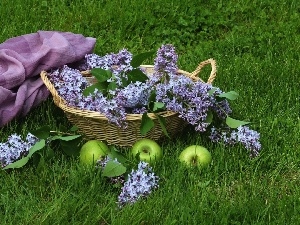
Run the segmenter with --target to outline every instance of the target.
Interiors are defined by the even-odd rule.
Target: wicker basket
[[[70,122],[79,128],[79,132],[85,135],[87,139],[96,139],[105,141],[109,144],[120,146],[131,146],[138,140],[144,138],[149,138],[156,141],[165,136],[156,117],[153,113],[148,113],[148,116],[153,119],[155,125],[145,136],[141,136],[140,129],[142,114],[127,114],[126,120],[128,125],[126,129],[123,129],[109,122],[105,115],[99,113],[94,111],[83,110],[73,107],[68,106],[66,101],[60,97],[58,93],[48,78],[46,71],[42,71],[40,75],[44,83],[51,93],[55,104],[62,109]],[[166,119],[166,128],[170,136],[182,131],[187,124],[181,119],[179,118],[177,113],[170,111],[166,111],[158,113]],[[212,83],[216,76],[216,62],[212,59],[208,59],[208,60],[201,62],[194,72],[190,73],[179,69],[178,72],[190,78],[195,81],[202,80],[197,76],[201,70],[205,65],[210,64],[212,68],[210,76],[207,83]],[[148,75],[152,75],[154,66],[150,65],[144,65],[140,67],[145,68]],[[90,79],[92,78],[88,71],[82,71],[82,75]]]

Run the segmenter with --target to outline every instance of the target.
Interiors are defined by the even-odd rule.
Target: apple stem
[[[193,157],[192,160],[193,165],[196,165],[197,163],[197,157]]]

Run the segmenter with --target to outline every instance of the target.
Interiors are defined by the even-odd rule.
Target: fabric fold
[[[27,34],[9,39],[0,44],[0,127],[6,124],[17,116],[24,116],[34,107],[38,105],[49,96],[49,92],[39,76],[41,71],[59,67],[63,65],[73,63],[83,59],[86,54],[92,53],[97,39],[90,37],[85,37],[80,34],[75,34],[70,32],[50,31],[39,31],[36,33]]]

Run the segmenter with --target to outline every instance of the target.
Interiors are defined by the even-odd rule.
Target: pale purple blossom
[[[171,78],[167,84],[157,84],[156,89],[156,101],[163,102],[168,110],[178,112],[180,117],[195,127],[195,130],[202,132],[206,130],[208,123],[206,123],[207,114],[211,106],[211,98],[208,93],[210,86],[200,81],[194,83],[189,77],[181,76],[174,75],[169,77]]]
[[[143,83],[138,81],[134,83],[132,83],[122,89],[119,90],[116,96],[117,103],[122,107],[129,108],[129,109],[140,108],[146,106],[147,106],[149,97],[152,90],[152,87],[147,83]]]
[[[16,134],[12,134],[8,137],[7,142],[1,143],[0,144],[0,167],[4,167],[27,155],[29,151],[29,150],[38,140],[39,139],[30,133],[28,133],[25,139],[26,140],[22,140],[21,136]]]
[[[133,55],[127,49],[123,49],[117,53],[113,53],[107,54],[101,57],[95,54],[89,54],[85,56],[87,67],[88,69],[99,68],[106,70],[110,70],[113,74],[114,76],[114,80],[118,86],[122,86],[122,79],[128,80],[127,79],[127,74],[125,74],[129,72],[133,69],[129,62],[131,62]],[[110,82],[112,81],[112,78],[107,81]]]
[[[138,165],[138,169],[136,170],[132,170],[132,171],[128,176],[128,180],[125,182],[121,192],[119,196],[118,197],[118,203],[120,207],[121,207],[127,204],[132,204],[139,200],[139,199],[147,197],[153,190],[159,187],[159,177],[154,174],[151,167],[150,167],[148,163],[140,161]]]
[[[210,139],[214,142],[221,142],[225,144],[232,145],[239,143],[243,145],[250,153],[251,157],[254,157],[258,155],[261,149],[261,144],[259,140],[260,138],[260,134],[256,131],[252,130],[247,126],[240,126],[236,129],[232,129],[228,127],[222,128],[218,128],[212,127],[211,130]]]
[[[210,101],[211,101],[211,106],[213,110],[219,118],[224,119],[226,119],[227,116],[232,113],[232,111],[227,100],[228,99],[223,99],[218,101],[218,95],[219,95],[223,93],[220,89],[215,87],[210,87],[213,88],[214,88],[214,92],[212,93]]]
[[[158,49],[156,59],[155,57],[154,64],[154,70],[161,73],[166,73],[170,75],[175,75],[177,72],[178,68],[177,64],[178,58],[178,56],[173,45],[169,44],[165,44],[167,45],[163,45]]]

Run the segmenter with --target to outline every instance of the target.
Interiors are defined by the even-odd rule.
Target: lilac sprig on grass
[[[140,161],[138,165],[138,169],[136,170],[132,170],[132,171],[128,176],[128,180],[125,182],[121,192],[119,196],[118,197],[118,205],[121,207],[127,204],[132,204],[139,200],[140,199],[147,197],[153,190],[159,187],[159,177],[154,174],[151,167],[150,167],[148,163]]]
[[[221,142],[225,144],[232,145],[239,143],[243,145],[250,153],[251,158],[252,157],[256,157],[259,153],[261,149],[261,144],[259,140],[260,138],[260,134],[256,131],[252,130],[247,126],[239,126],[238,128],[234,130],[229,128],[230,127],[224,128],[218,128],[212,127],[211,129],[211,133],[209,137],[213,142]]]
[[[2,168],[16,161],[29,153],[29,150],[38,140],[39,139],[30,133],[28,133],[25,139],[26,140],[22,140],[21,136],[16,134],[13,134],[8,137],[7,142],[1,143],[0,144],[0,164]]]

